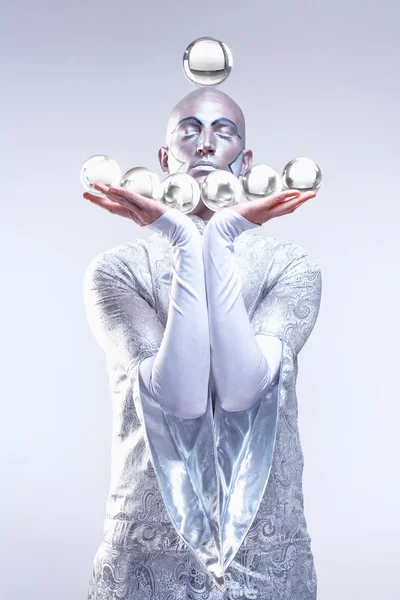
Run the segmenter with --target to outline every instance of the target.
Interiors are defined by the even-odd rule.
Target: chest
[[[270,276],[271,259],[269,250],[268,239],[258,235],[252,235],[235,240],[233,258],[237,272],[240,278],[242,295],[245,306],[250,319],[262,298]],[[170,300],[170,296],[173,274],[173,255],[171,247],[160,237],[152,246],[149,253],[150,280],[148,292],[160,321],[165,325],[167,321]]]

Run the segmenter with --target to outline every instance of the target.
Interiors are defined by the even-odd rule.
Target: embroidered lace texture
[[[254,334],[276,336],[282,341],[282,355],[278,380],[251,410],[237,413],[231,421],[216,403],[210,392],[202,426],[197,429],[198,451],[194,453],[194,464],[201,459],[206,432],[211,426],[208,461],[214,456],[227,490],[231,481],[236,484],[225,496],[227,511],[224,554],[229,558],[222,565],[222,572],[210,571],[194,552],[191,540],[185,541],[172,513],[174,509],[166,498],[161,469],[170,477],[168,462],[163,466],[157,458],[157,428],[151,418],[153,408],[140,383],[139,364],[146,357],[154,356],[160,347],[167,319],[170,297],[172,249],[167,240],[156,233],[146,240],[142,238],[103,252],[91,262],[85,276],[85,299],[90,327],[105,353],[113,415],[111,479],[102,538],[94,560],[88,595],[89,600],[134,599],[170,600],[188,598],[208,600],[241,598],[315,600],[317,580],[304,511],[302,486],[303,456],[298,432],[296,386],[297,356],[311,333],[318,315],[321,297],[321,272],[315,260],[299,246],[247,231],[234,241],[235,259],[242,286],[242,295]],[[209,497],[203,508],[213,536],[220,531],[224,535],[213,498]],[[179,437],[179,423],[163,411],[159,416],[175,447],[174,435]],[[215,493],[215,486],[194,481],[194,498],[200,499],[203,492]],[[238,483],[249,502],[229,506]],[[211,466],[191,464],[192,472],[199,474]],[[206,225],[199,217],[191,216],[202,234]],[[186,445],[179,439],[178,462],[188,459],[181,453]],[[231,445],[232,432],[237,432],[236,443]]]

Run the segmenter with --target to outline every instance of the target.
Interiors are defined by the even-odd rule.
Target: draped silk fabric
[[[170,413],[153,400],[144,383],[141,367],[142,360],[157,353],[167,318],[171,278],[172,248],[166,239],[157,234],[118,246],[95,257],[85,275],[84,294],[88,320],[94,335],[105,352],[113,414],[111,479],[102,538],[94,560],[88,600],[148,598],[154,600],[194,599],[217,600],[238,598],[315,600],[317,583],[310,538],[304,513],[302,484],[303,456],[298,432],[296,385],[298,354],[310,335],[318,315],[321,297],[321,272],[315,260],[299,246],[247,231],[234,240],[235,259],[242,284],[242,294],[254,334],[272,335],[282,340],[282,355],[279,373],[267,390],[250,410],[227,413],[215,400],[210,380],[206,412],[198,418],[184,419]],[[200,217],[189,215],[202,233],[206,225]]]

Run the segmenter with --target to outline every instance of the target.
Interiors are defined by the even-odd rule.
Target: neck
[[[197,216],[206,221],[210,220],[213,216],[214,215],[214,211],[213,211],[206,206],[201,199],[196,207],[190,214],[193,215]]]

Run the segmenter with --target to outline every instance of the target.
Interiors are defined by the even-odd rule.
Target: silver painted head
[[[242,110],[228,95],[213,87],[207,88],[202,87],[192,92],[179,101],[170,112],[167,127],[166,145],[159,148],[158,157],[162,170],[170,175],[174,173],[185,173],[195,178],[200,187],[210,173],[217,170],[221,170],[233,175],[238,179],[250,168],[252,161],[252,151],[245,148],[245,120]],[[212,209],[208,208],[202,199],[192,213],[204,219],[212,218]]]

